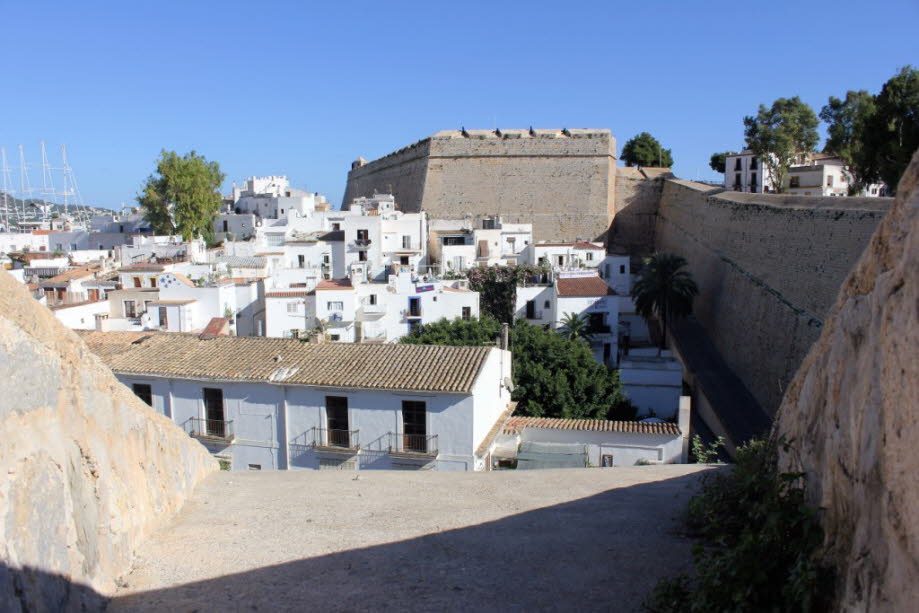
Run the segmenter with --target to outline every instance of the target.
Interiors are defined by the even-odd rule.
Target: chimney
[[[502,350],[509,350],[509,325],[503,322],[501,330],[500,343],[499,345]]]

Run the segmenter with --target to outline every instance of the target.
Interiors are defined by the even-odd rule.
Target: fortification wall
[[[634,255],[647,255],[654,251],[654,237],[658,210],[662,192],[664,176],[649,175],[636,167],[617,167],[615,180],[614,215],[609,235],[610,251],[625,252]]]
[[[701,290],[693,310],[721,354],[767,412],[774,413],[794,373],[820,333],[822,322],[844,279],[863,250],[890,203],[889,199],[809,198],[727,192],[687,181],[665,180],[658,212],[655,242],[658,250],[683,254]]]
[[[419,212],[421,208],[427,170],[430,139],[424,139],[388,155],[350,170],[342,205],[347,206],[356,197],[371,197],[375,193],[393,193],[400,209],[406,212]]]
[[[877,230],[852,273],[843,284],[822,333],[791,384],[781,406],[776,430],[793,443],[793,449],[782,457],[782,469],[806,474],[811,504],[820,507],[826,555],[835,567],[837,582],[835,611],[913,611],[919,599],[919,478],[916,467],[919,462],[919,414],[915,409],[919,391],[919,320],[916,307],[919,302],[919,154],[915,155],[899,184],[896,202]]]
[[[500,215],[505,221],[533,223],[535,240],[605,240],[614,212],[615,164],[615,141],[608,130],[573,130],[566,133],[560,130],[509,130],[500,132],[472,130],[465,133],[449,131],[438,133],[418,146],[382,158],[350,172],[345,200],[364,195],[386,182],[392,183],[397,202],[407,211],[415,211],[419,205],[433,218],[451,219]]]
[[[199,480],[218,467],[206,449],[167,419],[159,415],[116,380],[110,371],[82,342],[5,271],[0,271],[0,472],[0,611],[56,611],[101,610],[104,596],[113,592],[116,578],[128,571],[134,550],[153,530],[173,518]]]

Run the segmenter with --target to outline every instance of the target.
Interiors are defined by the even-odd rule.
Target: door
[[[327,444],[330,446],[350,448],[350,438],[348,412],[348,402],[347,397],[326,396],[327,437]]]
[[[168,312],[167,307],[159,307],[159,318],[160,326],[168,329]]]
[[[426,414],[426,403],[423,401],[402,401],[403,431],[403,450],[426,453],[428,448],[427,441]]]
[[[226,437],[226,425],[222,390],[217,388],[204,388],[203,392],[205,408],[206,422],[206,435],[222,438]]]
[[[535,303],[532,299],[526,302],[526,319],[535,319]]]

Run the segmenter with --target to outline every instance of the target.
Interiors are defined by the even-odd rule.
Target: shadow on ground
[[[303,610],[336,611],[375,610],[458,611],[479,610],[634,611],[659,578],[688,568],[690,543],[680,534],[678,516],[700,475],[689,475],[608,490],[599,494],[478,524],[386,544],[352,549],[165,588],[117,596],[108,604],[109,611],[254,611]],[[31,610],[79,610],[82,601],[91,609],[103,600],[93,591],[55,577],[53,583],[59,587],[45,607],[31,606]],[[18,571],[14,581],[35,581],[36,570]],[[189,564],[207,564],[208,551],[200,551],[201,558]]]

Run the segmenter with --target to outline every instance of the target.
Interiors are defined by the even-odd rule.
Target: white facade
[[[588,268],[595,269],[603,262],[606,250],[602,243],[598,242],[577,241],[573,243],[554,243],[542,242],[530,244],[524,253],[523,262],[531,265],[549,267],[554,270],[568,270]]]
[[[10,232],[2,232],[0,235],[0,254],[7,254],[16,252],[31,251],[49,251],[49,236],[46,232],[41,234]]]
[[[664,419],[672,419],[678,416],[680,398],[682,394],[683,372],[682,364],[668,351],[663,351],[658,357],[658,350],[653,348],[631,349],[628,354],[621,357],[619,366],[622,388],[632,404],[637,407],[639,415],[652,415]]]
[[[78,303],[58,305],[49,307],[57,319],[64,325],[71,329],[80,330],[93,330],[96,326],[96,315],[108,315],[110,309],[109,300],[98,300]]]

